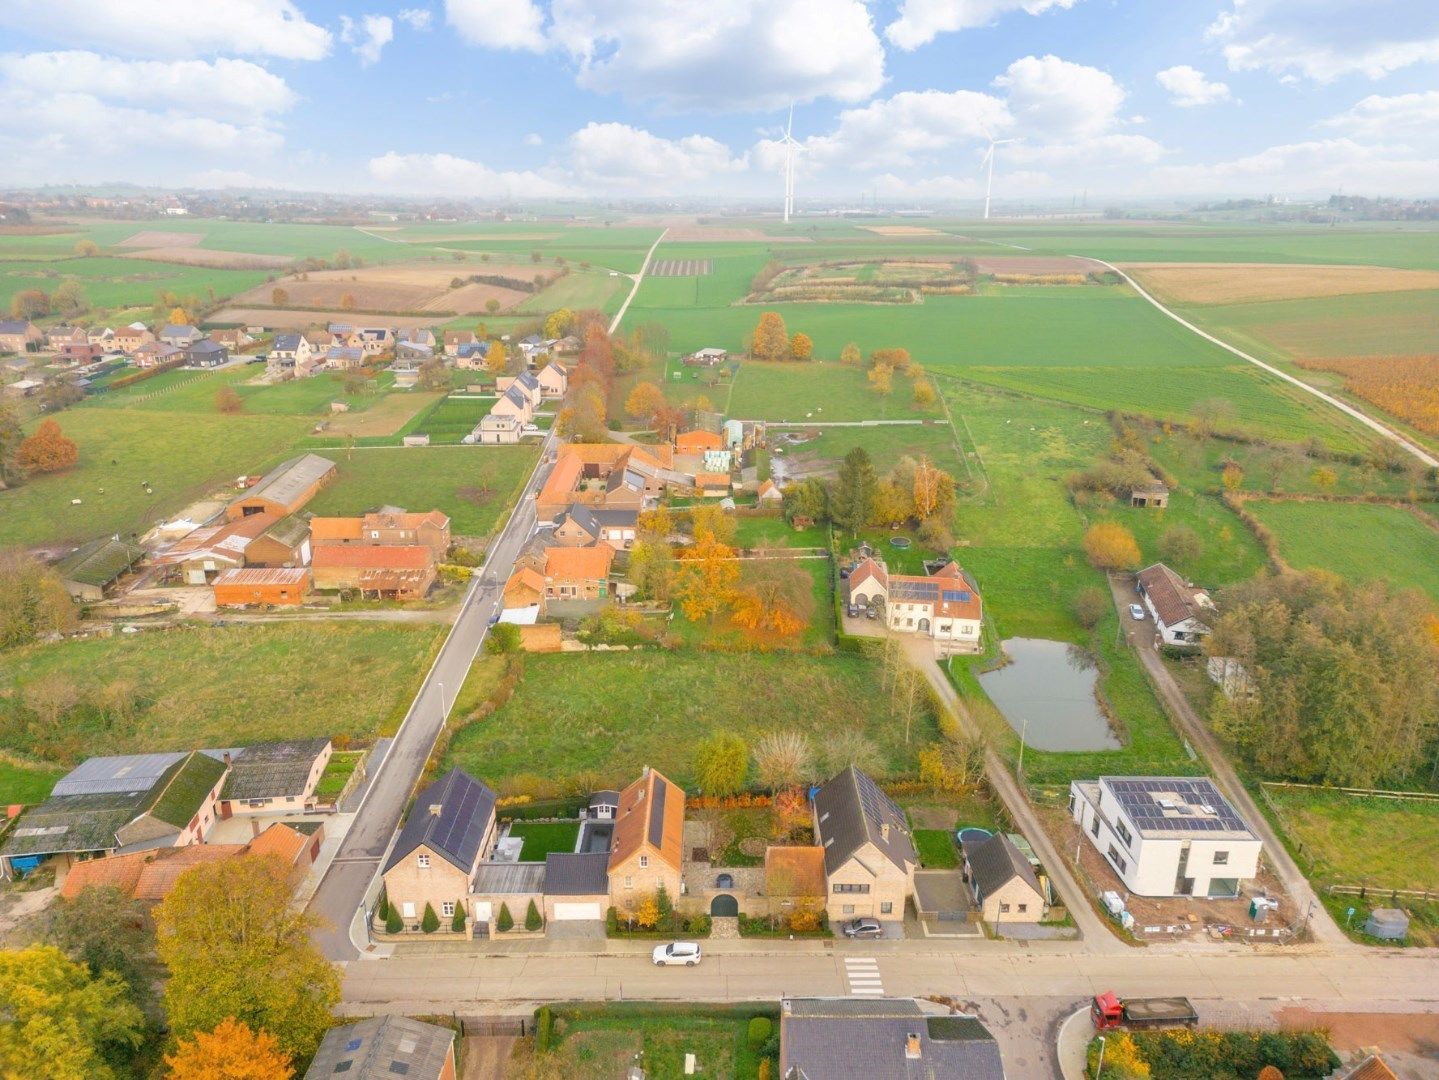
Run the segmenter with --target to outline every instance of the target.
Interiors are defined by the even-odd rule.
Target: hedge
[[[772,1021],[766,1016],[757,1016],[750,1019],[747,1030],[747,1042],[749,1049],[753,1052],[758,1052],[764,1045],[769,1036],[773,1026]]]
[[[548,1052],[552,1045],[554,1019],[553,1012],[549,1006],[543,1006],[538,1010],[537,1019],[536,1046],[537,1053],[543,1054]]]

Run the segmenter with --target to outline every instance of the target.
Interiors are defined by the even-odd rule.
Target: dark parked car
[[[872,620],[879,618],[879,608],[876,606],[869,606],[866,610],[865,617]]]

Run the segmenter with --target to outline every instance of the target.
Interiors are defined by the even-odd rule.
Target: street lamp
[[[445,702],[445,694],[443,680],[437,680],[438,687],[441,700],[442,715],[442,719],[448,717],[448,708]]]
[[[1098,1039],[1100,1047],[1094,1080],[1099,1080],[1102,1071],[1106,1042],[1105,1036],[1100,1035]]]

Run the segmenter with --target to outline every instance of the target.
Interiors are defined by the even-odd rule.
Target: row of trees
[[[854,535],[870,525],[891,526],[916,522],[925,541],[936,548],[947,548],[951,542],[949,525],[955,508],[956,488],[954,477],[937,467],[927,456],[901,458],[887,475],[880,476],[865,448],[857,447],[848,452],[833,483],[815,477],[790,485],[785,492],[784,513],[789,521],[831,522]]]
[[[13,319],[27,320],[52,315],[70,315],[85,311],[88,307],[88,301],[81,285],[75,279],[65,279],[50,294],[40,289],[21,290],[12,296],[9,311]]]
[[[293,872],[272,856],[244,856],[197,866],[181,875],[169,896],[148,915],[144,906],[110,887],[87,889],[73,900],[57,899],[37,942],[24,949],[0,951],[0,1059],[6,1076],[45,1077],[55,1080],[115,1080],[126,1075],[162,1075],[171,1080],[292,1080],[296,1065],[312,1055],[332,1021],[331,1010],[339,998],[339,975],[311,943],[314,919],[292,909]]]

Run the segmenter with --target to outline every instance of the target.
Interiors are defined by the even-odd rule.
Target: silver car
[[[846,937],[855,938],[873,938],[882,937],[884,933],[883,927],[879,920],[872,918],[859,918],[850,921],[843,926],[843,932]]]
[[[1143,607],[1136,603],[1129,605],[1129,615],[1136,621],[1144,621],[1145,617],[1145,612]]]
[[[666,945],[657,946],[653,951],[652,956],[653,963],[657,966],[668,966],[675,965],[694,966],[699,963],[702,957],[701,948],[697,942],[676,941]]]

